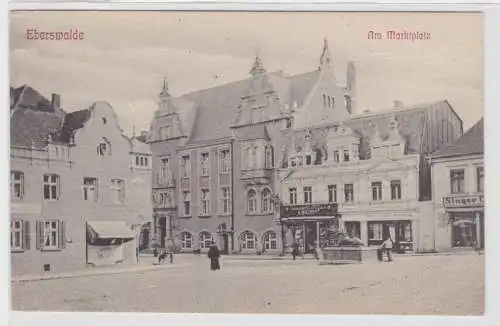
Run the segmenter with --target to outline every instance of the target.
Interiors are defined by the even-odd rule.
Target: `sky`
[[[466,130],[483,116],[483,16],[479,13],[332,13],[194,12],[67,12],[69,11],[10,12],[10,84],[15,87],[28,84],[48,98],[52,92],[61,94],[61,105],[67,112],[87,108],[96,101],[107,101],[113,106],[126,133],[147,129],[158,104],[158,97],[165,75],[168,81],[170,93],[175,96],[247,78],[257,52],[262,59],[267,71],[283,70],[285,74],[292,75],[317,69],[325,36],[328,40],[338,82],[344,86],[347,61],[355,62],[357,72],[357,113],[390,109],[396,99],[408,106],[447,99],[461,117]],[[27,40],[26,35],[28,29],[50,32],[77,30],[84,33],[84,40],[68,41]],[[368,34],[372,31],[385,35],[389,30],[429,33],[431,39],[411,41],[405,40],[369,39]]]

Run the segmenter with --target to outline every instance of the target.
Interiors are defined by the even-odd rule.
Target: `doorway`
[[[221,254],[227,255],[228,253],[229,255],[229,237],[227,233],[223,233],[220,237],[221,241],[221,249],[220,247]]]
[[[316,242],[318,237],[317,228],[317,222],[306,222],[305,225],[304,244],[305,242],[305,253],[312,253],[314,250]]]
[[[166,217],[162,216],[164,217],[159,217],[158,222],[159,232],[160,242],[159,240],[160,248],[166,248],[166,243],[165,241],[167,233],[166,232]]]

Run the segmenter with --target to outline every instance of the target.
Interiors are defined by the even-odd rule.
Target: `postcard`
[[[483,72],[483,14],[475,12],[376,12],[10,11],[10,247],[12,311],[313,314],[482,315],[485,308],[485,242]]]

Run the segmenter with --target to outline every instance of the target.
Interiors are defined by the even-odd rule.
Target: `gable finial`
[[[160,97],[171,97],[168,90],[168,83],[167,78],[168,77],[164,76],[163,83],[162,91],[160,93]]]
[[[319,70],[322,70],[323,67],[332,65],[332,61],[328,45],[328,40],[326,36],[324,39],[324,43],[322,53],[320,59],[320,63]]]
[[[259,49],[256,49],[256,54],[254,62],[250,71],[250,74],[254,76],[261,74],[263,74],[266,72],[266,68],[265,70],[261,57],[260,59],[260,53]]]

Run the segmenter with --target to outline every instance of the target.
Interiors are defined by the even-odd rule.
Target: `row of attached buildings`
[[[338,85],[326,39],[318,68],[303,74],[288,76],[281,72],[267,72],[261,59],[257,56],[247,79],[176,97],[170,94],[166,80],[159,96],[159,106],[154,116],[148,138],[153,155],[154,240],[163,244],[170,238],[185,252],[205,250],[213,240],[226,253],[278,253],[295,238],[300,240],[307,252],[325,235],[328,223],[319,216],[296,216],[285,221],[279,212],[283,206],[336,204],[340,217],[340,227],[369,246],[378,245],[390,234],[396,242],[396,247],[402,251],[430,251],[479,246],[483,243],[484,208],[482,181],[484,177],[482,121],[463,137],[462,120],[446,100],[408,107],[397,101],[391,110],[373,112],[356,110],[356,75],[354,63],[348,63],[346,85]],[[470,149],[450,150],[474,137],[474,161],[471,166],[461,168]],[[462,210],[468,218],[456,218]],[[476,178],[481,188],[474,188]],[[455,152],[453,159],[446,153]]]
[[[318,69],[290,77],[281,72],[267,72],[261,59],[256,57],[249,78],[177,97],[172,96],[165,80],[149,132],[136,137],[126,137],[119,126],[115,112],[108,103],[98,102],[87,109],[68,113],[61,108],[58,94],[48,100],[30,87],[11,88],[11,245],[13,274],[21,274],[68,270],[90,265],[136,262],[136,248],[174,245],[182,252],[205,251],[214,240],[224,253],[279,254],[295,239],[300,240],[307,252],[324,237],[329,226],[328,220],[310,213],[286,218],[279,213],[285,207],[334,207],[341,228],[368,246],[378,245],[390,234],[398,250],[419,252],[484,247],[484,187],[483,120],[463,134],[462,121],[446,100],[408,107],[397,101],[391,110],[372,112],[358,110],[356,106],[356,74],[353,62],[347,65],[346,85],[338,85],[326,39]]]

